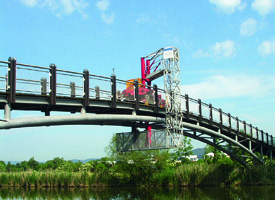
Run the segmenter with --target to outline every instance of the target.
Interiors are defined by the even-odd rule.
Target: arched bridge
[[[200,99],[194,99],[186,95],[180,95],[181,110],[176,113],[168,113],[173,118],[178,118],[172,123],[173,133],[169,135],[164,131],[168,128],[166,106],[170,106],[164,90],[155,85],[151,86],[142,84],[136,80],[130,81],[121,80],[114,75],[108,77],[90,74],[88,70],[81,72],[75,72],[59,69],[53,64],[47,67],[18,63],[14,57],[6,61],[0,61],[0,106],[4,111],[4,119],[0,119],[0,129],[8,129],[26,127],[81,124],[88,125],[111,125],[132,127],[132,133],[117,133],[117,148],[122,151],[131,150],[153,149],[177,147],[174,139],[184,135],[214,146],[223,151],[244,165],[252,160],[263,164],[263,158],[266,154],[272,161],[272,156],[275,152],[275,142],[273,136],[250,124],[208,104],[203,103]],[[12,110],[37,111],[45,112],[45,116],[41,117],[12,119]],[[149,121],[153,131],[148,136],[148,132],[136,132],[136,128],[146,128]],[[50,116],[53,111],[72,113],[62,116]],[[141,93],[139,88],[145,88],[152,92],[145,94]],[[126,93],[125,88],[131,89]]]

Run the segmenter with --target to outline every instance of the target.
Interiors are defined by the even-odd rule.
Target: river
[[[54,188],[28,188],[24,189],[20,188],[0,188],[0,199],[8,199],[6,200],[15,199],[80,199],[103,200],[117,200],[121,199],[146,200],[177,200],[181,199],[192,200],[202,200],[200,199],[209,200],[246,200],[270,200],[275,199],[275,186],[248,186],[244,187],[186,187],[174,189],[174,188],[137,188],[94,188],[90,189],[84,188],[67,188],[69,189],[61,188],[62,189]]]

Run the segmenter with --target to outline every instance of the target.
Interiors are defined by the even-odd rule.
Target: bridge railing
[[[91,93],[90,96],[91,99],[98,99],[107,100],[111,100],[112,96],[111,88],[112,84],[112,77],[108,77],[91,74],[90,74],[89,78],[90,82],[89,87]]]
[[[56,94],[57,96],[72,97],[83,97],[83,73],[76,72],[65,70],[57,69],[56,66],[54,65],[50,65],[50,75],[49,79],[51,79],[51,76],[55,76],[56,78]],[[53,71],[54,66],[56,69],[54,70]],[[54,85],[52,86],[53,88],[54,86]],[[50,90],[52,89],[50,88],[49,88]],[[51,83],[50,86],[51,87]]]
[[[43,77],[47,77],[49,73],[49,68],[40,66],[30,65],[20,63],[16,63],[16,92],[21,93],[37,94],[41,94],[41,86],[42,82],[41,78]],[[11,69],[9,66],[8,70],[8,74]]]
[[[4,61],[0,61],[0,91],[2,92],[6,92],[7,86],[7,71],[9,63],[10,62]]]
[[[218,124],[220,128],[227,128],[227,130],[231,131],[233,130],[238,132],[242,137],[253,139],[272,146],[275,146],[274,141],[274,137],[271,135],[260,130],[256,127],[252,126],[252,124],[249,124],[244,121],[241,120],[236,117],[230,115],[232,114],[224,112],[220,109],[214,107],[210,104],[203,103],[200,99],[196,99],[190,98],[187,94],[182,96],[182,109],[183,113],[185,113],[187,118],[193,115],[193,116],[198,117],[200,122],[203,118],[210,121],[210,123],[214,123]]]
[[[69,97],[77,97],[84,98],[83,106],[89,106],[89,99],[111,100],[113,109],[118,101],[129,101],[135,103],[135,109],[139,110],[139,104],[151,105],[155,106],[154,112],[158,112],[159,108],[164,108],[171,105],[164,90],[159,88],[155,84],[154,86],[142,85],[136,80],[129,81],[117,79],[115,75],[108,77],[90,74],[88,70],[84,70],[82,73],[59,69],[53,64],[47,67],[17,63],[14,58],[9,58],[9,61],[0,61],[0,91],[8,94],[7,101],[14,104],[16,93],[24,93],[50,96],[50,104],[54,105],[56,102],[56,96]],[[222,128],[226,127],[229,131],[234,130],[244,137],[254,139],[269,145],[275,146],[274,137],[245,122],[233,116],[229,113],[226,113],[221,110],[203,102],[199,99],[195,99],[191,98],[187,95],[183,95],[181,99],[182,112],[186,114],[186,117],[195,116],[202,120],[208,120],[211,124],[216,123]]]

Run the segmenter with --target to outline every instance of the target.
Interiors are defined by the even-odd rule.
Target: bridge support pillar
[[[4,110],[4,119],[6,120],[10,120],[11,118],[11,104],[7,103],[6,105],[5,103]]]

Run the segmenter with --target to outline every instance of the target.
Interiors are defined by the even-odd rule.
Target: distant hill
[[[79,161],[83,163],[90,162],[88,161],[94,160],[98,160],[98,158],[90,158],[88,159],[83,160],[77,159],[72,159],[71,161],[75,163]],[[13,165],[17,165],[15,164],[20,163],[23,161],[11,161],[9,162]],[[45,161],[37,161],[40,163],[45,163]],[[9,161],[4,161],[6,165],[7,164],[8,164]]]
[[[98,160],[98,158],[91,158],[83,160],[75,159],[70,160],[75,163],[81,161],[79,162],[86,163],[93,160]]]

